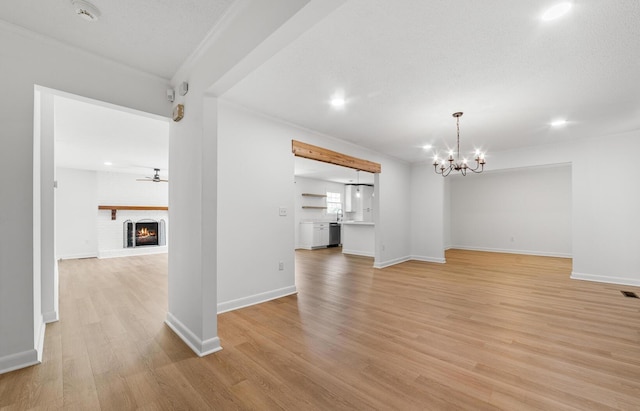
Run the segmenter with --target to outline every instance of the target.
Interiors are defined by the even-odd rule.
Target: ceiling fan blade
[[[160,182],[168,182],[168,180],[166,179],[161,179],[159,174],[160,170],[161,169],[154,168],[155,174],[151,177],[147,176],[143,179],[136,179],[136,181],[141,181]]]

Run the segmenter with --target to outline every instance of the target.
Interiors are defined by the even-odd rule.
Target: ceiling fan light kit
[[[159,176],[160,169],[156,168],[154,168],[154,173],[153,177],[148,177],[141,179],[137,179],[136,181],[158,182],[168,182],[168,180],[166,179],[161,179],[160,174]]]
[[[440,159],[435,155],[433,164],[435,173],[446,177],[454,170],[465,176],[468,171],[479,174],[483,172],[484,166],[486,163],[484,153],[480,152],[480,150],[476,150],[474,161],[475,160],[476,164],[473,168],[469,166],[466,158],[460,159],[460,141],[459,120],[463,113],[464,112],[455,112],[452,116],[456,118],[457,132],[457,148],[456,159],[454,159],[453,151],[451,150],[447,159]]]

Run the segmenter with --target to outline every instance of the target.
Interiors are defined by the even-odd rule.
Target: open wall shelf
[[[135,206],[113,205],[99,205],[98,208],[100,210],[111,210],[111,219],[115,221],[117,210],[168,210],[168,206]]]

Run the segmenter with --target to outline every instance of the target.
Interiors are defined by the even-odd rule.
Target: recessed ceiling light
[[[340,97],[336,97],[332,99],[330,103],[334,108],[340,108],[344,107],[345,103],[345,102],[344,98]]]
[[[432,145],[431,144],[427,144],[422,147],[424,150],[428,150],[432,148]]]
[[[85,20],[90,21],[97,21],[101,14],[98,8],[92,4],[86,1],[82,0],[71,0],[71,3],[75,10],[76,14]]]
[[[558,119],[560,120],[556,120],[551,123],[551,126],[555,127],[559,127],[563,126],[567,124],[567,120],[565,119]]]
[[[572,2],[563,2],[558,4],[557,4],[548,9],[543,13],[541,17],[543,21],[550,21],[558,18],[566,14],[572,7]]]
[[[111,166],[113,163],[109,161],[105,161],[104,164],[104,165],[108,166]]]

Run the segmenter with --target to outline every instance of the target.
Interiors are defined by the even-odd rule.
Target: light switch
[[[279,216],[287,216],[287,209],[283,207],[280,207],[279,210]]]

